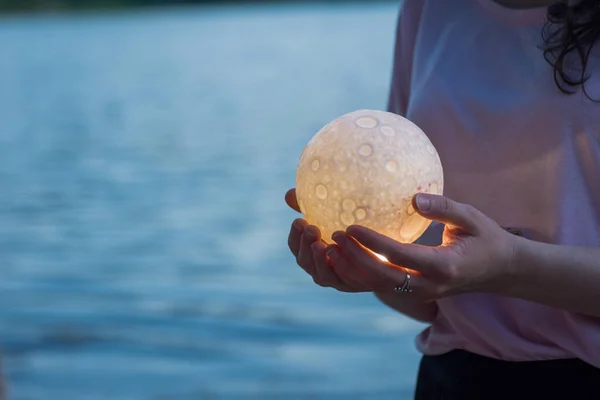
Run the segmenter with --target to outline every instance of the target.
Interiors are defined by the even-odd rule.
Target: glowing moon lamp
[[[319,130],[306,146],[301,155],[298,165],[296,179],[296,193],[301,212],[307,221],[321,230],[324,241],[331,243],[331,235],[338,230],[343,230],[354,224],[367,227],[403,243],[412,243],[422,235],[431,221],[416,213],[412,205],[412,198],[418,192],[443,194],[443,169],[438,153],[424,132],[412,122],[396,114],[375,110],[359,110],[340,116]]]

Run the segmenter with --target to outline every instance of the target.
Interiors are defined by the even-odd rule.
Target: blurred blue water
[[[412,339],[421,326],[382,307],[371,295],[346,295],[317,287],[295,264],[287,249],[287,228],[296,215],[285,207],[282,194],[294,184],[295,164],[304,145],[321,126],[340,114],[359,108],[384,108],[387,95],[394,27],[398,3],[367,3],[329,6],[312,5],[191,8],[137,12],[3,18],[0,22],[0,340],[11,399],[80,399],[329,398],[411,398],[418,360]]]

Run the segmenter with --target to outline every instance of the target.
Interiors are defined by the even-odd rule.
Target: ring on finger
[[[395,286],[394,290],[399,293],[411,293],[413,289],[410,289],[410,285],[411,277],[410,273],[405,269],[404,268],[405,274],[405,278],[404,283],[400,286]]]

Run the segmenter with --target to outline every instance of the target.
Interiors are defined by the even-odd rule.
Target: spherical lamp
[[[422,235],[431,221],[416,213],[412,205],[412,198],[417,192],[442,194],[444,181],[442,165],[436,149],[423,131],[408,119],[392,113],[375,110],[359,110],[340,116],[319,130],[306,146],[301,155],[298,165],[296,179],[296,194],[300,209],[307,222],[320,228],[325,242],[332,243],[331,236],[336,230],[344,230],[352,224],[365,226],[403,243],[412,243]]]

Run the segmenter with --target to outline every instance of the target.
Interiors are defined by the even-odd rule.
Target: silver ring
[[[400,286],[395,287],[394,290],[399,293],[411,293],[412,289],[409,288],[411,277],[409,273],[405,270],[406,275],[404,283]]]

